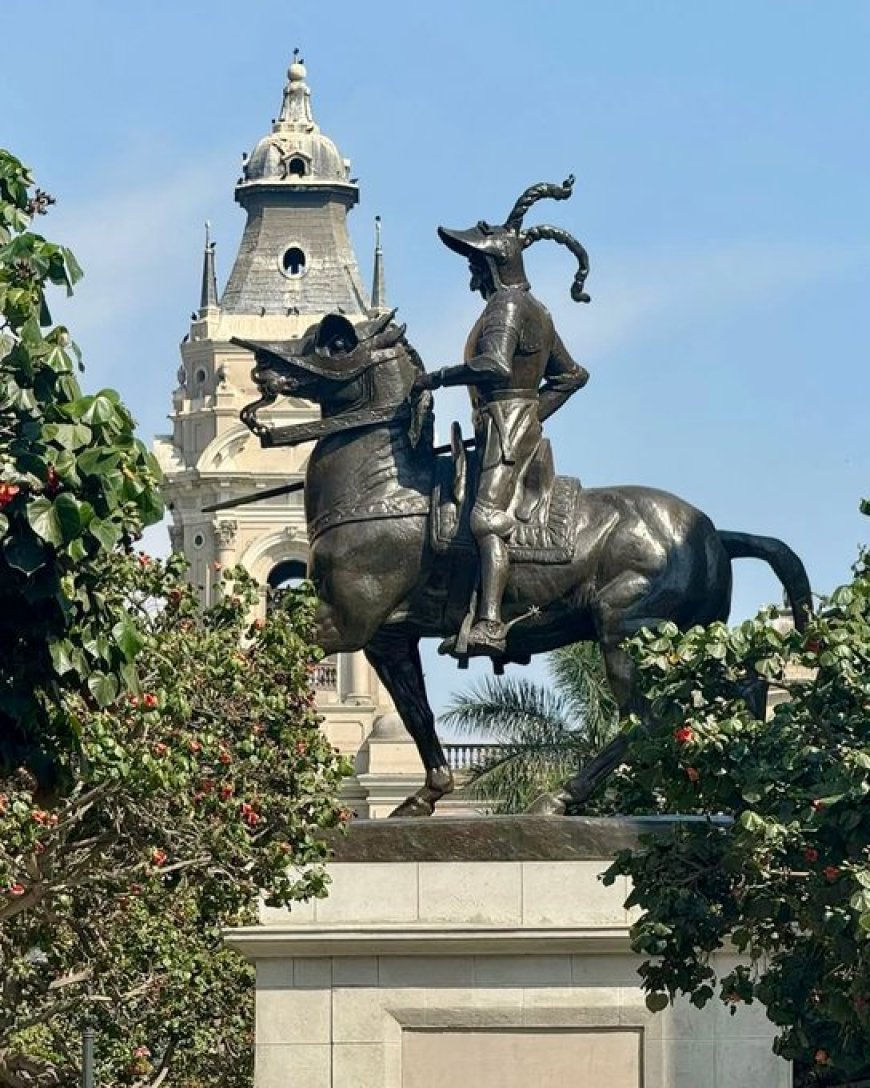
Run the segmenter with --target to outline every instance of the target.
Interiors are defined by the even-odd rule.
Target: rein
[[[374,408],[365,408],[349,411],[337,416],[310,422],[274,428],[271,432],[272,445],[293,446],[318,440],[337,434],[350,432],[384,424],[410,422],[412,415],[411,405],[408,399]]]

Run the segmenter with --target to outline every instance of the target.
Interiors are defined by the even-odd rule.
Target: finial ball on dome
[[[307,72],[304,63],[304,59],[301,57],[299,48],[295,48],[293,52],[293,59],[288,69],[288,79],[292,82],[301,82],[306,78]]]

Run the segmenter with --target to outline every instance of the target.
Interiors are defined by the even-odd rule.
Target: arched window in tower
[[[290,277],[298,277],[304,274],[306,267],[306,256],[303,250],[297,246],[292,246],[285,251],[282,260],[282,267],[285,274]]]
[[[288,176],[293,176],[304,177],[307,172],[306,164],[304,159],[298,156],[294,156],[289,161],[287,168]]]

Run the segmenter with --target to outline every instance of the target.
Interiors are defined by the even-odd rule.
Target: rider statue
[[[531,243],[548,238],[568,247],[580,264],[570,291],[574,301],[589,301],[584,285],[589,266],[585,248],[566,231],[545,225],[522,230],[523,216],[534,203],[542,198],[566,199],[572,194],[573,176],[560,185],[538,183],[520,196],[503,225],[494,226],[482,221],[467,231],[439,229],[439,237],[450,249],[468,258],[471,275],[470,290],[479,292],[487,304],[467,340],[464,364],[421,375],[416,388],[435,389],[445,386],[469,385],[472,403],[478,461],[478,480],[469,524],[478,548],[482,570],[477,618],[468,636],[467,654],[499,657],[505,653],[507,627],[502,619],[501,608],[509,573],[508,542],[517,525],[516,508],[521,499],[524,478],[542,442],[542,422],[588,381],[588,372],[573,360],[557,334],[549,311],[531,294],[521,254]]]

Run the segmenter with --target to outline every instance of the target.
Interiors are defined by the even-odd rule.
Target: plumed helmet
[[[451,250],[471,260],[484,260],[489,267],[497,286],[528,286],[522,256],[523,250],[538,240],[550,239],[566,246],[578,259],[578,269],[570,292],[575,301],[589,301],[583,287],[589,270],[588,254],[585,249],[572,235],[560,228],[545,226],[533,227],[524,231],[522,225],[525,214],[534,203],[545,198],[564,200],[571,196],[575,179],[572,174],[562,184],[540,183],[530,187],[519,197],[504,223],[496,226],[480,220],[474,228],[459,230],[438,227],[439,237]]]

